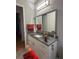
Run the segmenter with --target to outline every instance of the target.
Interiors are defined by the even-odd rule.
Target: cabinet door
[[[49,56],[48,51],[49,53],[48,48],[48,46],[47,46],[41,42],[37,40],[35,42],[36,45],[35,46],[37,50],[36,51],[37,56],[38,54],[39,59],[48,59],[48,54]]]
[[[34,38],[32,38],[29,34],[28,36],[28,42],[31,48],[34,50],[35,45],[34,47],[35,44],[34,43]]]
[[[30,46],[35,53],[37,52],[38,44],[37,42],[36,44],[36,39],[29,35],[28,38],[29,38],[28,41]]]
[[[57,47],[57,41],[55,42],[50,46],[49,53],[49,59],[56,59]]]

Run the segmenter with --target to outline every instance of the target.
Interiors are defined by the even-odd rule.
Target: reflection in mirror
[[[52,32],[50,31],[55,31],[55,22],[56,18],[55,20],[56,16],[55,18],[55,12],[50,12],[52,13],[49,13],[45,15],[42,16],[42,21],[43,27],[43,31]]]
[[[35,21],[36,27],[36,31],[42,31],[42,16],[38,16],[40,17],[36,17]]]
[[[41,31],[46,32],[44,31],[51,32],[55,32],[56,30],[56,10],[49,12],[37,17],[36,16],[35,22],[37,31]]]

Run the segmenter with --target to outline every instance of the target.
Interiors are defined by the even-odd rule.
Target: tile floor
[[[16,40],[17,38],[16,43],[16,59],[24,59],[23,56],[23,55],[29,51],[29,45],[25,46],[27,47],[25,48],[24,42],[21,41],[21,38],[17,37]],[[57,57],[57,59],[58,59],[58,58]]]

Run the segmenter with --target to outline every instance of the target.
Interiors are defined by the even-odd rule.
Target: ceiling
[[[35,3],[39,0],[27,0],[32,3]]]
[[[31,3],[35,4],[42,1],[46,1],[44,0],[26,0],[29,1]]]
[[[35,4],[40,0],[27,0],[27,2],[29,6],[33,11],[34,9],[34,4]]]

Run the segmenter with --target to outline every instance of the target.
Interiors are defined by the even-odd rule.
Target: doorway
[[[18,51],[24,48],[25,48],[24,35],[24,29],[23,16],[23,8],[19,6],[16,6],[16,51]]]

